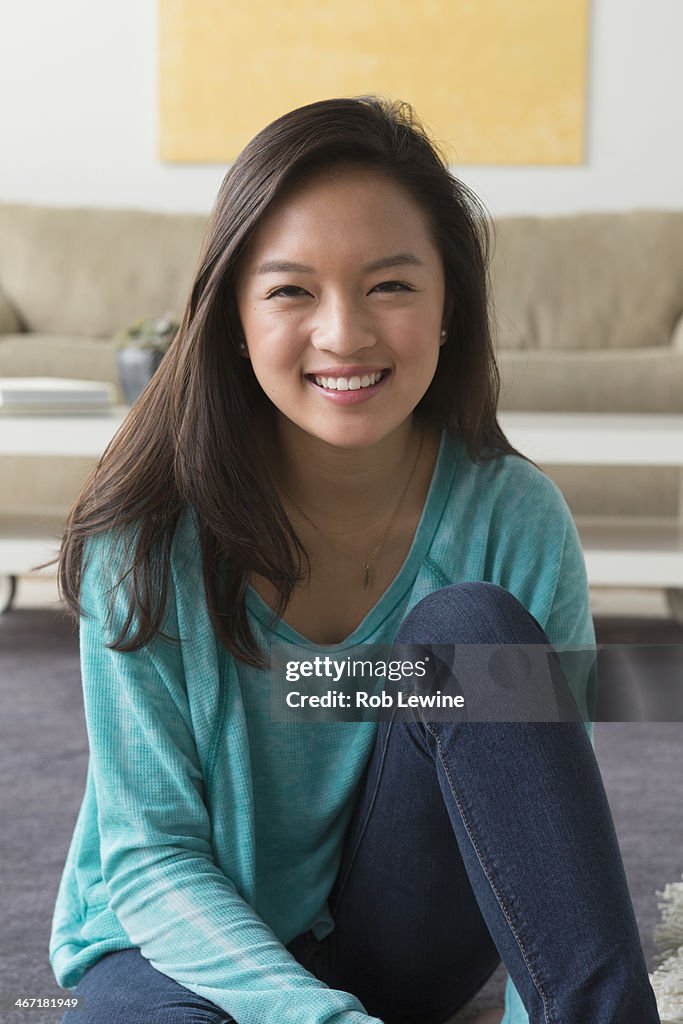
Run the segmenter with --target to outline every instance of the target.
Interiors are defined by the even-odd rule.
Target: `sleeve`
[[[591,738],[593,734],[592,715],[595,709],[596,667],[596,646],[585,563],[579,535],[570,510],[558,486],[535,466],[518,462],[501,492],[496,516],[500,539],[496,552],[494,579],[516,596],[542,627],[560,657],[560,662]]]
[[[113,568],[116,560],[104,534],[88,541],[82,582],[81,659],[85,712],[92,770],[97,799],[103,879],[109,894],[109,904],[130,940],[156,969],[233,1016],[239,1024],[379,1024],[353,995],[326,986],[297,962],[237,891],[212,857],[211,827],[178,646],[156,637],[145,648],[128,654],[107,649],[126,617],[127,601],[123,586],[118,588],[113,617],[108,618],[109,588],[118,577]],[[171,595],[165,618],[173,621],[175,603]]]

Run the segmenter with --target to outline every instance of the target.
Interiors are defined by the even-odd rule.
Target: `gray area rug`
[[[0,1021],[10,1024],[57,1024],[62,1013],[55,1009],[15,1009],[14,1000],[27,997],[58,998],[69,994],[56,984],[47,957],[51,916],[59,880],[85,784],[88,751],[80,685],[77,630],[61,611],[18,609],[0,618],[0,769],[2,781],[2,830],[0,836],[0,891],[2,895],[2,942],[0,950]],[[683,723],[607,722],[596,725],[596,751],[613,812],[648,965],[653,968],[652,928],[659,917],[655,892],[667,882],[679,881],[683,870],[680,806],[683,795]],[[679,655],[683,650],[683,629],[673,623],[645,620],[637,622],[599,620],[596,624],[600,642],[678,645]],[[505,976],[501,967],[474,1001],[454,1019],[460,1024],[471,1021],[477,1011],[501,1003]],[[683,660],[668,666],[683,683]],[[647,687],[647,678],[641,677],[639,685]]]

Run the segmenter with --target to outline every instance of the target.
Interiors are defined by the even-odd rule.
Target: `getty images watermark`
[[[680,645],[613,645],[553,647],[545,644],[367,645],[322,654],[321,649],[281,643],[271,649],[271,710],[274,721],[322,722],[400,720],[491,722],[683,721],[682,651]]]

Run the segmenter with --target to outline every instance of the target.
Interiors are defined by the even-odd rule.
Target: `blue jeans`
[[[611,814],[590,740],[582,722],[425,722],[416,711],[414,720],[380,722],[373,752],[367,765],[345,841],[340,869],[329,899],[336,929],[320,942],[309,931],[287,946],[305,967],[330,986],[355,993],[370,1013],[391,1024],[440,1024],[475,994],[502,960],[524,1002],[531,1024],[658,1024],[659,1018],[645,963]],[[62,1024],[229,1024],[231,1016],[154,969],[136,948],[108,954],[87,971],[74,993],[87,997],[84,1011],[64,1013]],[[510,593],[490,583],[468,583],[444,588],[428,596],[408,614],[395,640],[402,645],[489,644],[550,644],[538,623]],[[509,686],[509,680],[493,680],[493,685]],[[477,680],[467,679],[467,689],[476,688]]]

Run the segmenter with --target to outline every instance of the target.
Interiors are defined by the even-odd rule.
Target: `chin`
[[[369,424],[363,425],[358,424],[346,426],[334,431],[323,430],[314,434],[322,441],[334,447],[350,451],[367,449],[381,442],[395,432],[402,424],[395,424],[382,426]]]

